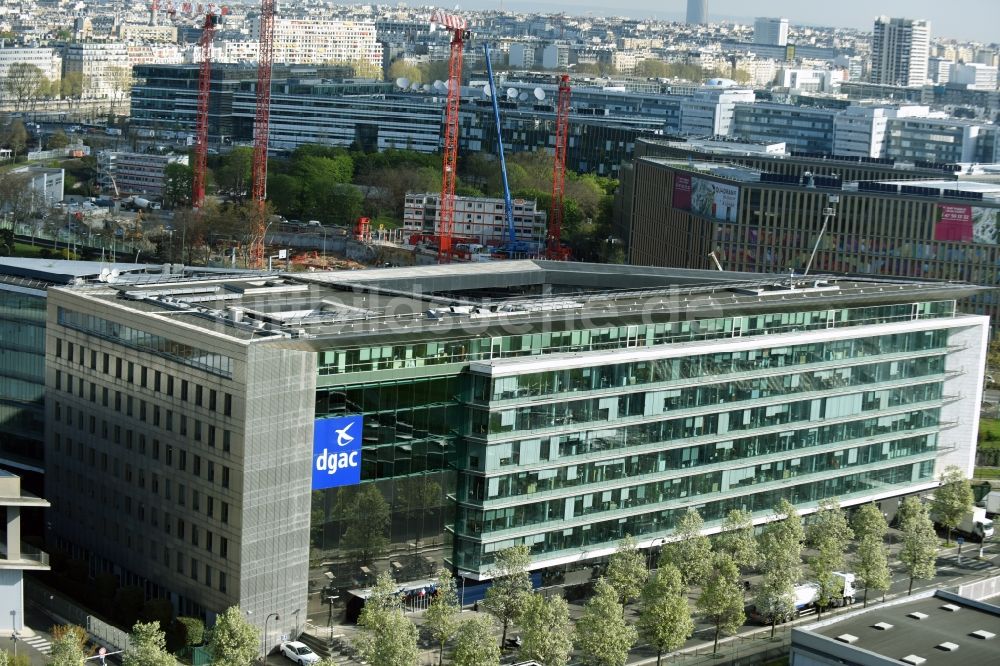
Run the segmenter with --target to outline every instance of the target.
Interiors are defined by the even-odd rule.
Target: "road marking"
[[[36,650],[44,654],[50,654],[51,650],[51,643],[47,640],[39,636],[28,637],[22,638],[22,641],[33,647]]]

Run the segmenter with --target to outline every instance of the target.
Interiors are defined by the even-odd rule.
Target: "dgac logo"
[[[315,420],[312,483],[312,489],[317,490],[358,484],[360,480],[363,421],[363,416],[356,415],[343,417]]]

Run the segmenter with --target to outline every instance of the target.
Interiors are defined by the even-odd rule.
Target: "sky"
[[[708,0],[709,19],[727,18],[748,22],[757,16],[786,17],[792,24],[858,28],[871,31],[875,16],[882,14],[895,17],[930,20],[932,36],[1000,44],[1000,0],[827,0]],[[687,0],[624,0],[619,3],[603,3],[598,0],[503,0],[466,0],[460,6],[469,9],[493,9],[501,7],[515,11],[562,11],[576,15],[592,12],[601,15],[614,14],[635,17],[653,16],[666,20],[682,19],[686,11]]]

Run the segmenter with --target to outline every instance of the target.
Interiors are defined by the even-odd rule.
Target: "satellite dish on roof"
[[[107,282],[108,277],[111,273],[110,269],[106,268],[102,268],[98,277],[99,282]]]
[[[422,87],[423,92],[428,92],[431,90],[431,86],[428,84],[424,84]]]
[[[120,275],[120,271],[117,269],[112,269],[106,279],[107,283],[112,283],[116,282]]]
[[[483,85],[483,93],[484,97],[489,98],[492,96],[492,92],[491,87],[489,83]]]
[[[399,88],[404,90],[410,87],[410,82],[408,78],[404,77],[400,77],[396,79],[396,84]]]
[[[418,83],[414,82],[411,86],[411,90],[416,91],[417,91],[421,90],[421,85]]]
[[[528,93],[524,92],[523,92],[519,94],[518,99],[519,101],[523,102],[527,100],[529,96],[528,97]]]
[[[545,99],[545,91],[540,87],[536,87],[533,92],[534,96],[536,100],[541,101]]]
[[[509,87],[506,92],[508,99],[513,100],[517,99],[518,93],[517,88]]]
[[[435,80],[433,84],[433,88],[438,91],[442,91],[446,89],[446,86],[443,81],[439,80]]]

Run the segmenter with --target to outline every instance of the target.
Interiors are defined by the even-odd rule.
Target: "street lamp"
[[[266,663],[267,651],[267,628],[269,620],[274,617],[276,621],[280,620],[279,614],[275,612],[276,613],[270,613],[265,619],[263,636],[262,637],[262,658],[261,656],[262,663]]]

